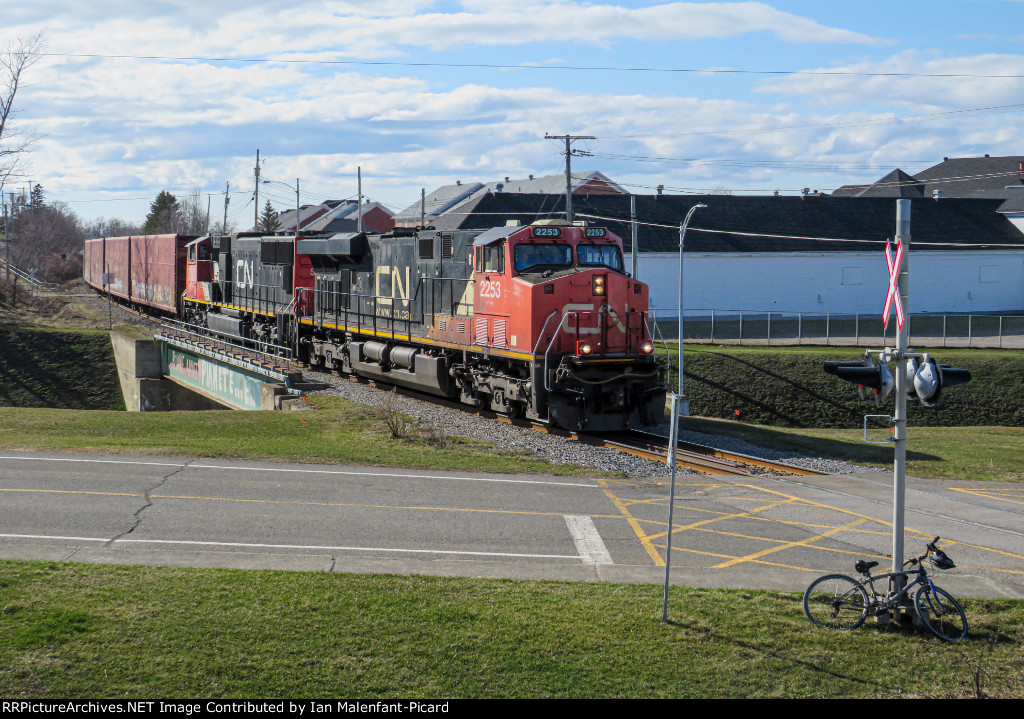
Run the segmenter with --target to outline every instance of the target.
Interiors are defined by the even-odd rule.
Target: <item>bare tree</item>
[[[201,204],[202,193],[200,188],[196,187],[191,191],[179,205],[178,213],[180,225],[178,232],[189,235],[202,235],[207,234],[209,226],[209,216],[206,208]]]
[[[0,53],[0,185],[13,174],[18,164],[19,157],[26,151],[36,138],[21,131],[14,122],[16,94],[23,85],[25,72],[40,59],[45,46],[43,33],[41,32],[29,38],[10,42]]]

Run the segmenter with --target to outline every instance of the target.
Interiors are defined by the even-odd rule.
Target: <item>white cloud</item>
[[[820,75],[798,74],[762,81],[755,91],[808,97],[814,104],[834,106],[860,106],[872,104],[913,108],[920,112],[1010,104],[1020,102],[1024,92],[1024,55],[991,54],[957,57],[947,57],[936,51],[907,50],[881,60],[815,69],[808,72],[838,72],[851,73],[844,75]],[[975,77],[981,75],[1015,75],[1019,77]],[[908,72],[919,76],[899,76]],[[948,77],[948,75],[964,75],[968,77]],[[919,75],[936,75],[940,77],[923,77]]]
[[[428,11],[435,3],[394,1],[381,3],[339,2],[244,3],[236,1],[203,7],[199,15],[195,3],[173,2],[124,7],[122,3],[73,3],[43,19],[36,12],[20,11],[5,32],[17,35],[39,26],[48,26],[52,52],[236,57],[303,56],[327,53],[336,58],[387,58],[416,47],[447,51],[471,47],[514,47],[540,43],[571,43],[607,47],[623,41],[639,40],[671,43],[703,39],[731,38],[764,31],[787,43],[877,44],[877,39],[841,28],[828,27],[808,18],[775,9],[763,2],[665,3],[636,8],[610,4],[567,2],[463,2],[461,12]]]

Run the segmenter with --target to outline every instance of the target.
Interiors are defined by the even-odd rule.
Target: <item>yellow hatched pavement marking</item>
[[[714,523],[726,520],[749,517],[752,514],[759,512],[768,510],[783,505],[792,503],[795,500],[782,500],[758,507],[744,512],[731,514],[704,520],[684,525],[673,527],[672,532],[673,534],[692,529],[696,529]],[[668,532],[666,531],[654,535],[650,535],[650,539],[657,539],[667,536]]]
[[[761,558],[770,554],[790,548],[809,545],[811,543],[831,536],[840,532],[856,526],[870,520],[862,518],[843,526],[835,528],[815,536],[806,539],[793,542],[789,542],[742,557],[738,557],[730,561],[715,566],[712,568],[726,568],[741,563]]]
[[[618,509],[633,529],[636,535],[654,562],[656,566],[665,566],[665,562],[651,542],[649,538],[640,525],[640,523],[632,514],[627,507],[608,487],[608,480],[598,479],[597,481],[609,498]]]

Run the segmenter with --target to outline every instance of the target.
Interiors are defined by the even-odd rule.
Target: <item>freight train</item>
[[[265,235],[254,233],[203,236],[161,235],[94,239],[85,242],[84,275],[89,285],[148,312],[168,315],[228,337],[290,348],[298,359],[311,365],[415,389],[517,417],[523,417],[575,430],[602,431],[657,424],[663,418],[666,393],[664,372],[656,360],[648,316],[649,288],[624,272],[621,239],[604,228],[551,220],[484,230],[439,231],[433,228],[397,229],[385,234],[362,233]]]

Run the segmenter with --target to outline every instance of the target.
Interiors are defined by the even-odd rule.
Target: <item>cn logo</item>
[[[243,259],[239,259],[236,264],[235,285],[240,289],[242,289],[254,287],[254,265],[252,260],[247,261]]]

